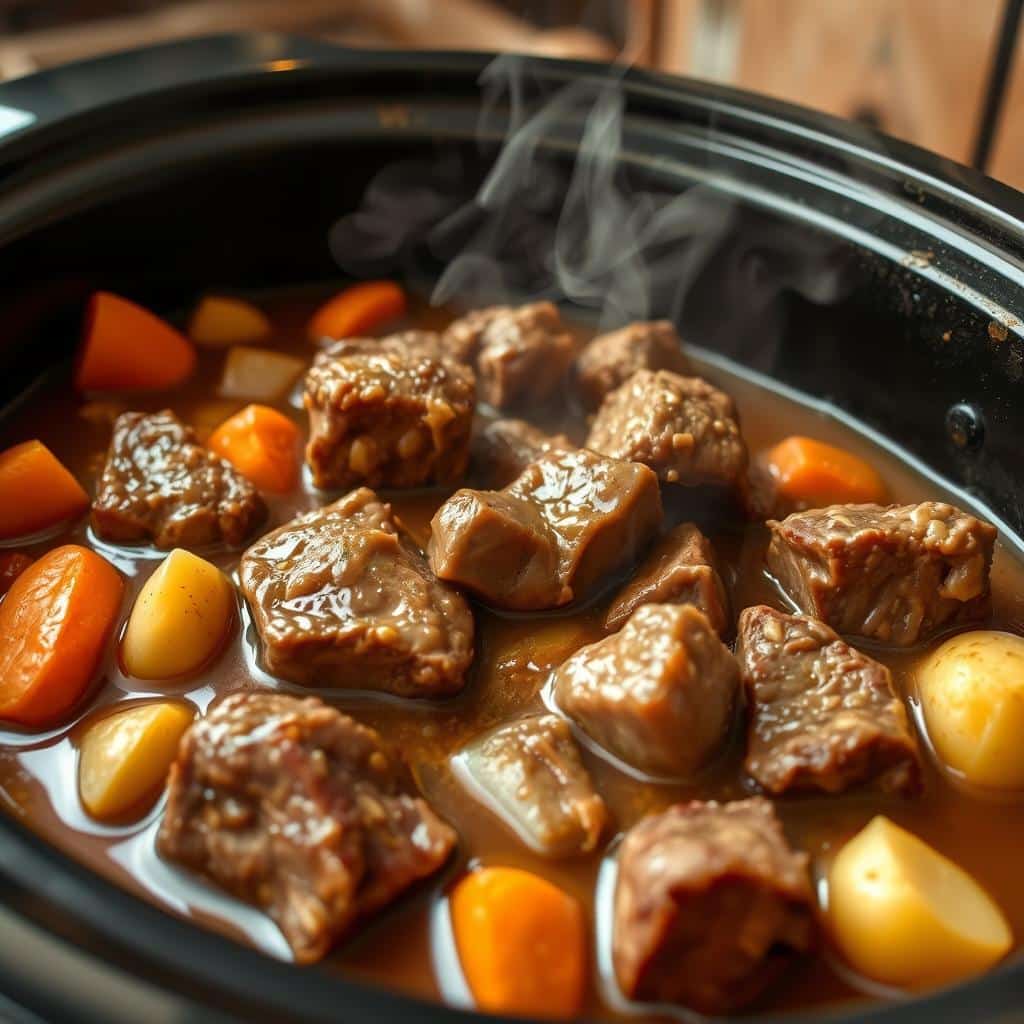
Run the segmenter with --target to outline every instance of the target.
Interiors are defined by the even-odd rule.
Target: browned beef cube
[[[536,504],[501,491],[478,491],[463,488],[441,506],[431,524],[431,539],[428,545],[431,568],[440,579],[449,580],[484,597],[495,606],[516,610],[556,607],[572,600],[572,593],[565,583],[559,570],[560,555],[558,539]]]
[[[785,614],[765,606],[746,608],[740,615],[737,650],[751,714],[745,770],[773,795],[793,791],[839,792],[858,784],[873,783],[883,791],[911,794],[920,787],[920,774],[917,748],[902,701],[896,696],[889,669],[845,644],[829,626],[809,617]]]
[[[476,365],[481,399],[496,408],[506,408],[523,403],[540,403],[552,396],[561,384],[576,354],[578,343],[562,322],[558,309],[551,302],[536,302],[518,307],[498,306],[475,311],[452,323],[444,337],[446,347],[457,357]]]
[[[576,360],[576,381],[584,406],[592,410],[598,408],[607,394],[621,386],[638,370],[669,370],[688,377],[693,369],[683,350],[683,344],[673,324],[666,320],[634,323],[615,331],[597,337],[585,347]]]
[[[317,488],[338,489],[362,484],[406,488],[432,483],[453,483],[461,477],[467,465],[475,401],[475,383],[472,370],[442,353],[438,337],[425,332],[411,332],[382,339],[350,339],[337,343],[318,354],[306,378],[304,402],[310,420],[310,437],[305,454]]]
[[[402,767],[383,747],[379,734],[316,699],[255,692],[234,693],[215,705],[187,731],[170,772],[167,805],[156,843],[161,855],[204,875],[237,897],[267,911],[279,927],[300,964],[318,960],[362,918],[385,906],[411,885],[440,869],[457,841],[455,834],[422,799],[403,792]]]
[[[636,610],[619,632],[580,649],[557,669],[552,677],[556,703],[591,739],[627,764],[653,776],[688,777],[709,763],[723,747],[736,717],[740,697],[739,671],[734,657],[721,642],[704,614],[691,605],[643,605]]]
[[[689,485],[714,484],[740,488],[745,485],[747,450],[741,434],[735,405],[730,397],[700,378],[686,377],[667,371],[639,370],[628,381],[606,397],[593,421],[586,446],[612,457],[636,461],[651,466],[665,482]]]
[[[703,612],[716,632],[722,634],[727,625],[727,600],[724,585],[714,566],[714,554],[710,543],[694,523],[683,523],[673,529],[660,540],[614,599],[606,615],[605,624],[607,629],[619,629],[637,607],[643,604],[691,604]]]
[[[475,794],[519,835],[528,846],[547,857],[565,857],[594,850],[608,818],[603,799],[594,791],[567,722],[555,714],[544,714],[509,723],[476,740],[454,758],[455,771]]]
[[[240,581],[262,644],[263,663],[270,673],[300,684],[379,690],[403,696],[435,697],[460,690],[473,655],[473,618],[460,593],[433,578],[420,552],[398,531],[390,506],[380,502],[374,492],[362,487],[327,507],[307,513],[261,538],[244,553],[239,566]]]
[[[108,541],[127,542],[150,540],[159,548],[198,547],[219,542],[239,545],[266,516],[266,506],[255,488],[230,465],[199,444],[195,432],[168,410],[150,414],[126,412],[116,418],[109,451],[92,510],[92,523],[98,535]]]
[[[864,636],[902,647],[928,639],[943,628],[985,619],[990,609],[989,571],[997,532],[994,527],[943,502],[927,502],[907,506],[843,505],[794,513],[781,522],[769,521],[772,536],[767,556],[770,571],[801,610],[828,624],[841,634]]]
[[[521,419],[506,418],[489,422],[474,438],[472,448],[473,473],[476,479],[491,487],[504,487],[520,475],[531,462],[544,453],[557,450],[570,451],[576,448],[565,434],[549,435],[537,427]]]
[[[614,902],[613,959],[618,984],[625,995],[636,1000],[678,1004],[706,1014],[730,1013],[752,1002],[795,959],[813,946],[815,929],[807,856],[789,848],[771,804],[760,797],[726,804],[695,802],[677,805],[639,822],[627,834],[620,849]]]
[[[586,450],[544,453],[503,491],[460,490],[440,508],[433,519],[429,553],[431,565],[438,577],[469,588],[496,607],[524,610],[559,607],[588,594],[608,575],[633,561],[659,529],[662,515],[657,477],[642,465],[605,458]]]

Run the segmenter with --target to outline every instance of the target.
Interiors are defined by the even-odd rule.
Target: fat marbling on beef
[[[988,615],[990,604],[989,572],[997,532],[993,526],[946,503],[930,501],[910,506],[838,505],[791,514],[782,522],[768,521],[772,535],[767,556],[768,568],[801,611],[823,621],[842,634],[863,636],[898,646],[908,646],[929,638],[944,628],[981,620]]]
[[[299,963],[317,961],[362,918],[385,906],[411,885],[440,869],[456,843],[456,835],[423,800],[404,791],[402,766],[385,749],[378,734],[316,699],[243,691],[220,700],[186,732],[170,772],[167,804],[156,842],[161,855],[207,877],[232,894],[267,911],[279,927]]]

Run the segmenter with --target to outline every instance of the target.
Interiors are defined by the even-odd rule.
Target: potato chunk
[[[220,570],[205,560],[183,549],[174,549],[147,581],[135,601],[122,642],[121,656],[124,667],[130,675],[144,679],[165,679],[184,675],[197,669],[208,660],[222,644],[231,621],[235,603],[232,585]]]
[[[267,336],[271,330],[270,321],[261,310],[249,303],[234,297],[210,295],[202,299],[193,313],[189,326],[189,335],[196,344],[209,347],[221,347],[258,341]]]
[[[921,703],[931,742],[945,764],[973,784],[1002,789],[1024,789],[1024,656],[1024,638],[1005,632],[981,630],[960,634],[942,644],[924,663],[918,678]]]
[[[306,367],[305,362],[293,356],[267,349],[238,345],[234,345],[230,349],[226,358],[218,394],[223,398],[242,399],[251,402],[273,402],[286,394]]]
[[[854,969],[880,982],[908,988],[930,987],[948,983],[984,971],[1007,953],[1013,941],[1009,926],[996,904],[968,874],[922,841],[883,816],[878,816],[840,850],[829,872],[829,914],[837,944]]]
[[[88,813],[99,820],[117,819],[135,807],[143,811],[142,801],[162,786],[176,753],[180,739],[192,720],[194,711],[190,705],[175,701],[136,705],[102,718],[87,729],[80,743],[79,790],[82,803]]]

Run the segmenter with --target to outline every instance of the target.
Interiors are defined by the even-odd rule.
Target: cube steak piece
[[[727,742],[740,705],[739,669],[732,653],[722,644],[703,612],[690,605],[645,604],[637,609],[619,632],[580,649],[556,669],[552,677],[554,698],[560,710],[570,717],[584,733],[623,762],[650,775],[675,778],[691,776],[712,761]]]
[[[170,771],[167,804],[156,842],[159,854],[205,876],[233,895],[266,911],[280,928],[299,964],[318,960],[361,919],[386,906],[411,885],[442,868],[457,840],[454,831],[420,798],[404,792],[402,764],[390,756],[377,733],[317,699],[248,691],[232,694],[216,704],[186,732]]]
[[[434,578],[419,551],[398,531],[390,505],[381,502],[371,490],[361,487],[329,506],[305,514],[264,536],[243,554],[239,568],[240,583],[261,641],[263,664],[272,674],[299,684],[376,690],[409,697],[438,697],[460,691],[473,655],[473,617],[462,595]]]
[[[863,636],[897,646],[909,646],[928,639],[942,629],[985,619],[990,609],[990,567],[997,531],[993,526],[946,503],[928,501],[911,506],[841,505],[795,513],[783,520],[767,522],[772,534],[767,556],[768,567],[784,590],[802,611],[826,623],[841,634]]]
[[[542,714],[508,723],[472,742],[455,756],[456,774],[468,783],[467,789],[476,794],[532,848],[546,857],[557,858],[589,853],[595,849],[609,817],[603,799],[595,792],[567,722],[556,714]]]
[[[159,548],[199,547],[220,542],[239,545],[266,516],[266,505],[254,486],[225,461],[199,444],[195,431],[180,421],[170,409],[155,413],[126,412],[117,417],[92,512],[92,524],[99,537],[112,542],[138,542],[150,540]]]
[[[330,346],[317,355],[305,381],[304,405],[309,415],[310,435],[305,454],[317,488],[340,489],[360,485],[406,488],[433,483],[452,484],[466,472],[475,402],[475,379],[471,369],[442,353],[439,337],[426,332],[409,332],[380,339],[347,339]]]
[[[576,448],[565,434],[550,435],[525,420],[506,418],[492,421],[475,435],[472,444],[472,471],[475,480],[493,488],[505,487],[523,472],[529,464],[539,456],[550,451],[572,451]]]
[[[452,323],[444,335],[444,342],[449,352],[476,367],[481,399],[493,407],[503,409],[525,403],[535,404],[544,402],[554,394],[566,376],[578,349],[577,341],[564,325],[557,307],[550,302],[542,301],[517,307],[497,306],[474,311]]]
[[[721,635],[728,625],[726,592],[722,580],[714,566],[714,553],[709,541],[694,523],[684,523],[675,527],[658,542],[611,603],[605,618],[606,629],[619,629],[636,608],[643,604],[691,604],[703,612],[716,632]]]
[[[611,457],[636,461],[652,467],[663,481],[688,485],[716,484],[741,489],[745,489],[748,458],[746,446],[741,434],[735,405],[728,395],[700,378],[681,376],[670,371],[638,370],[622,385],[607,395],[592,423],[585,446]]]
[[[738,1010],[756,998],[795,960],[814,946],[816,932],[807,856],[789,848],[770,802],[761,797],[723,804],[697,801],[675,806],[640,821],[627,834],[619,851],[612,944],[614,969],[621,991],[631,999],[683,1005],[705,1014],[723,1014]]]
[[[657,477],[643,465],[607,458],[583,449],[568,452],[554,451],[541,454],[516,480],[501,491],[459,490],[441,506],[432,521],[428,550],[431,566],[438,577],[469,589],[497,608],[537,610],[562,606],[589,594],[610,574],[633,562],[660,528],[662,511]]]
[[[620,329],[596,337],[585,347],[576,360],[576,382],[584,407],[590,410],[598,409],[607,394],[621,386],[638,370],[669,370],[684,376],[692,376],[692,366],[684,353],[683,344],[673,324],[665,320],[632,323]]]
[[[911,795],[920,789],[919,752],[902,701],[896,696],[889,669],[844,643],[832,629],[811,617],[785,614],[763,605],[745,609],[740,615],[737,650],[749,708],[749,732],[745,766],[748,773],[772,795],[804,791],[836,793],[860,784],[873,784],[882,791]]]

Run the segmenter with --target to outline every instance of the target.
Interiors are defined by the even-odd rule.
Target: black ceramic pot
[[[554,295],[607,322],[630,315],[672,315],[690,341],[836,408],[985,504],[1009,540],[1024,531],[1024,196],[969,170],[899,142],[818,114],[703,83],[562,62],[504,62],[495,67],[487,55],[351,52],[275,35],[206,39],[104,58],[0,85],[0,402],[32,401],[32,381],[72,351],[85,295],[102,286],[159,307],[180,304],[205,286],[267,288],[348,273],[392,273],[481,298],[513,293]],[[222,1020],[441,1021],[467,1016],[277,962],[170,916],[108,884],[0,812],[0,985],[11,1019],[67,1021]],[[834,1016],[841,1019],[1007,1022],[1024,1019],[1024,964],[1018,959],[976,981],[919,1000]]]

